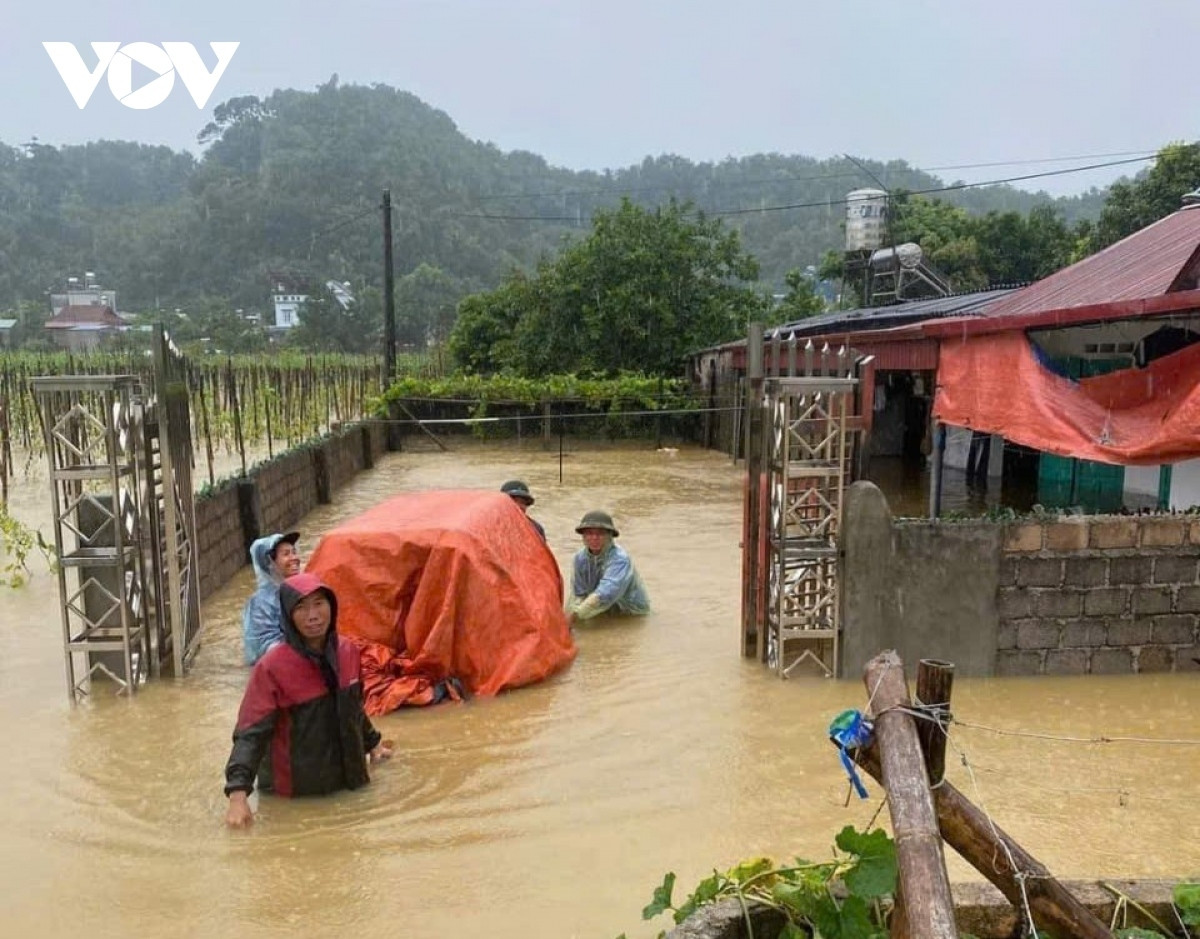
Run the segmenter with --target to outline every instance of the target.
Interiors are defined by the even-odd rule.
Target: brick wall
[[[374,464],[370,450],[372,442],[369,428],[376,425],[367,425],[354,428],[342,435],[331,439],[325,443],[322,449],[325,453],[326,469],[331,490],[335,491],[363,470]]]
[[[1155,672],[1193,670],[1200,650],[1200,519],[1181,516],[1096,517],[1015,522],[1004,526],[996,604],[999,619],[996,672],[1003,675]]]
[[[236,573],[247,561],[247,547],[244,541],[243,528],[240,520],[238,490],[236,485],[230,483],[195,502],[195,522],[197,549],[199,564],[199,591],[202,598],[209,596]]]
[[[260,532],[285,531],[319,504],[313,449],[303,448],[285,453],[258,467],[252,475],[258,492],[261,515]]]
[[[251,469],[244,479],[227,481],[195,501],[200,597],[210,596],[248,562],[248,547],[253,540],[267,532],[288,530],[366,467],[371,467],[386,449],[386,426],[381,424],[349,425],[317,444],[290,451]]]

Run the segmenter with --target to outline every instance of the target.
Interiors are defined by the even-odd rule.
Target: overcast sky
[[[286,87],[312,89],[336,72],[342,83],[383,83],[409,91],[448,114],[467,136],[540,154],[552,163],[578,169],[616,168],[669,152],[700,162],[761,152],[906,160],[949,179],[990,179],[1074,165],[1054,163],[947,169],[957,165],[1151,151],[1168,142],[1200,138],[1190,40],[1200,34],[1200,3],[1195,0],[1059,0],[859,2],[852,0],[445,0],[199,0],[169,8],[160,0],[8,0],[0,34],[0,70],[5,90],[0,102],[0,142],[76,143],[99,138],[130,139],[200,152],[194,139],[221,100]],[[193,42],[211,68],[210,40],[241,43],[205,109],[199,110],[179,80],[167,100],[149,110],[133,110],[118,102],[103,79],[83,111],[77,107],[41,43],[73,41],[90,69],[96,64],[90,41]],[[1058,193],[1081,191],[1145,164],[1023,183]]]

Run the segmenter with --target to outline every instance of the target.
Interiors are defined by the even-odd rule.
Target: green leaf
[[[761,857],[741,862],[727,872],[728,879],[738,884],[743,884],[755,877],[772,869],[774,863],[771,858]]]
[[[1173,900],[1175,905],[1179,910],[1183,922],[1188,926],[1200,926],[1200,883],[1182,883],[1175,886],[1173,893]]]
[[[690,897],[676,910],[674,917],[675,923],[681,923],[701,905],[710,902],[718,896],[725,884],[725,880],[715,871],[714,874],[700,883]]]
[[[850,896],[843,902],[839,915],[840,931],[837,935],[842,939],[873,939],[885,934],[872,923],[870,907],[865,900],[857,896]]]
[[[665,876],[662,884],[654,890],[651,902],[642,911],[642,920],[648,920],[672,908],[672,894],[677,874],[669,872]]]
[[[1159,932],[1138,928],[1118,929],[1113,935],[1118,939],[1165,939]]]
[[[868,900],[894,892],[897,874],[897,866],[894,842],[882,829],[863,834],[848,826],[837,835],[836,842],[839,848],[858,857],[857,864],[843,876],[847,887],[854,895]]]
[[[778,939],[811,939],[811,933],[791,922],[787,922],[779,934]]]
[[[817,924],[823,916],[836,917],[837,907],[830,895],[825,883],[802,883],[778,883],[772,888],[771,895],[773,900],[792,912],[794,916]]]

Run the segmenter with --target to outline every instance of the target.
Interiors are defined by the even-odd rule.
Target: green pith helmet
[[[606,512],[598,510],[594,510],[586,513],[575,530],[580,533],[587,529],[597,529],[606,530],[611,533],[614,538],[619,536],[619,532],[614,525],[611,515]]]
[[[535,500],[530,492],[526,483],[520,480],[511,480],[504,483],[501,488],[501,492],[506,494],[514,499],[523,501],[530,505],[534,504]]]

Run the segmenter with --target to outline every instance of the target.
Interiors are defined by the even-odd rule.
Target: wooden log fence
[[[901,875],[900,898],[895,918],[904,920],[903,926],[893,923],[892,936],[926,937],[945,934],[926,931],[928,896],[924,891],[928,869],[909,860],[913,813],[920,813],[925,794],[931,798],[939,836],[999,890],[1022,917],[1031,918],[1034,926],[1062,939],[1112,939],[1108,927],[1053,876],[1045,866],[1006,833],[942,775],[953,665],[929,660],[918,673],[918,702],[927,716],[920,723],[933,725],[931,731],[910,727],[919,747],[925,746],[919,785],[912,764],[912,739],[896,716],[912,724],[902,664],[894,652],[883,653],[868,663],[863,676],[871,695],[872,711],[877,714],[875,738],[869,746],[854,751],[855,763],[884,786],[892,813]],[[929,852],[924,829],[918,829],[920,851]],[[898,803],[904,820],[904,841],[896,821]],[[935,902],[947,902],[939,893]]]
[[[947,869],[926,767],[901,661],[895,651],[887,651],[868,662],[863,675],[870,695],[883,784],[887,792],[899,867],[899,888],[903,897],[902,916],[906,922],[903,935],[928,939],[958,939]]]

